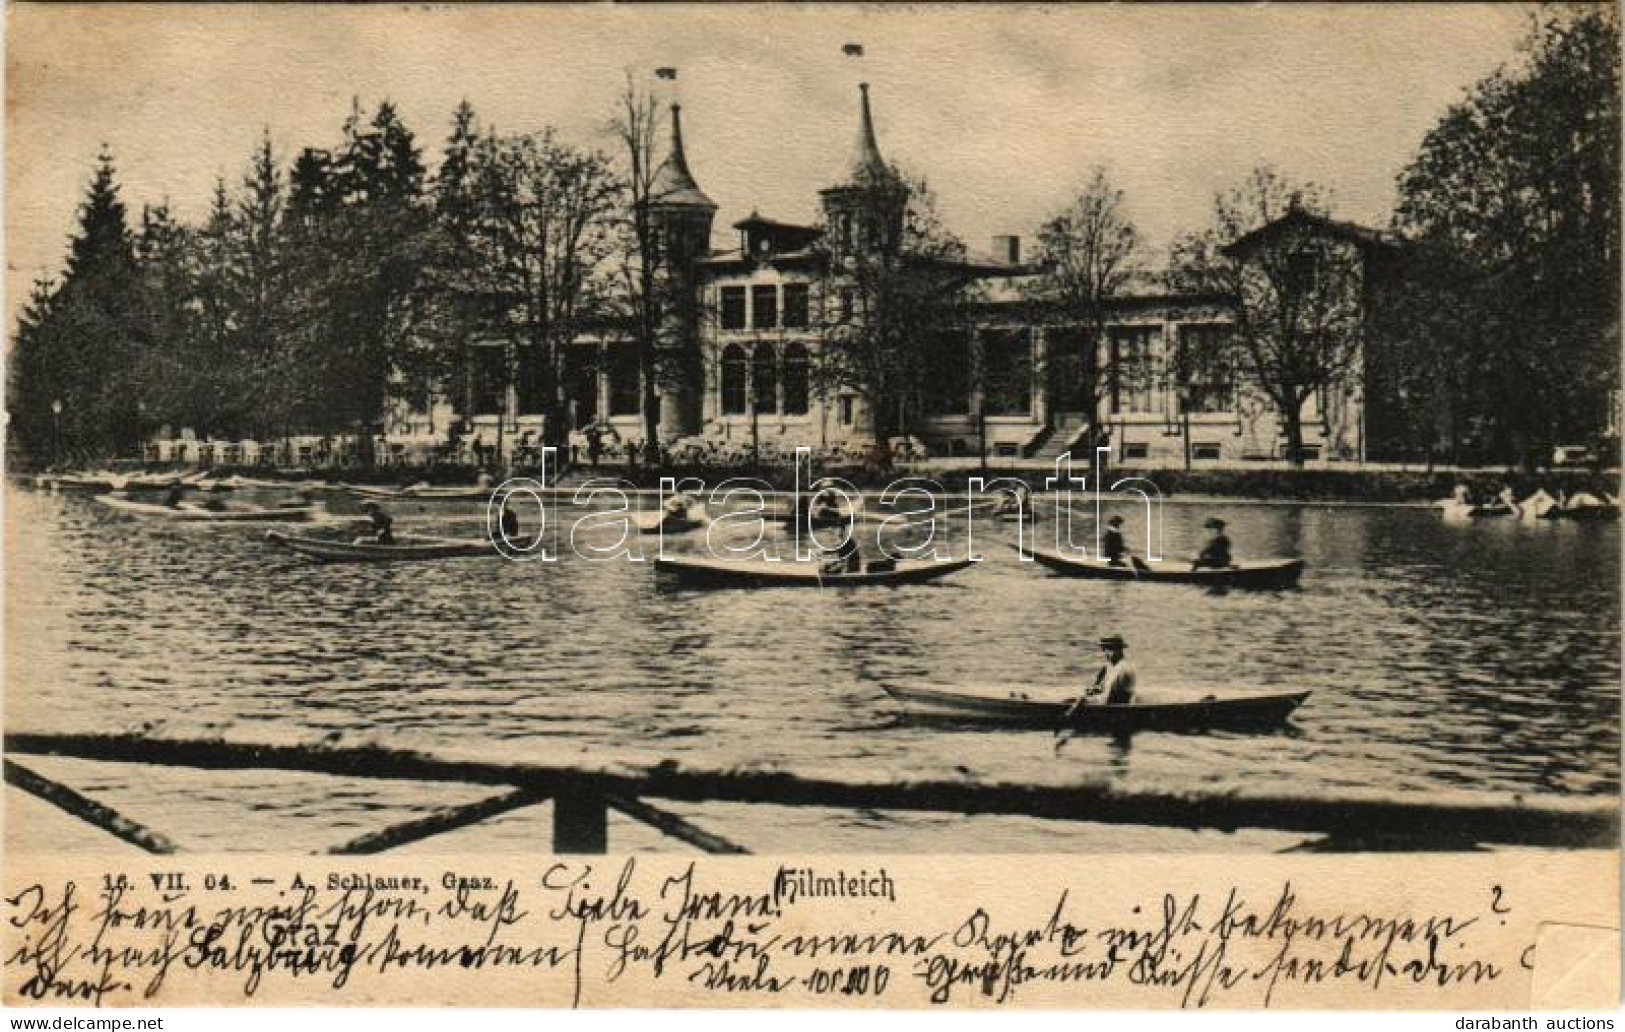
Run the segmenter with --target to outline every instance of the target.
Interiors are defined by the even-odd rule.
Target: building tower
[[[661,265],[663,381],[658,387],[660,399],[660,436],[666,441],[699,432],[701,368],[699,334],[700,294],[700,263],[709,256],[711,228],[717,205],[699,188],[688,167],[682,139],[679,103],[671,104],[671,137],[669,153],[651,181],[648,209],[662,257]]]
[[[868,83],[860,83],[860,122],[853,154],[837,183],[820,192],[830,239],[827,244],[834,255],[843,260],[864,252],[893,250],[900,246],[908,196],[907,187],[882,158],[877,143],[870,106]]]

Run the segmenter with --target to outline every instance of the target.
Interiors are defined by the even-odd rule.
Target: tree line
[[[637,315],[651,353],[661,350],[664,260],[643,208],[653,150],[653,98],[628,80],[618,158],[566,142],[551,128],[509,135],[481,127],[469,103],[458,105],[437,171],[429,174],[416,138],[387,99],[369,116],[354,104],[334,148],[302,148],[284,173],[266,134],[237,182],[217,181],[207,214],[194,225],[177,219],[167,203],[145,206],[132,230],[112,157],[104,148],[81,207],[61,278],[35,282],[16,331],[9,372],[10,440],[17,453],[34,460],[81,461],[129,453],[156,428],[188,428],[212,438],[273,440],[296,433],[359,434],[364,448],[395,404],[420,405],[431,395],[446,395],[464,412],[471,391],[471,348],[496,343],[504,350],[504,377],[545,412],[555,441],[564,434],[564,348],[585,329]]]

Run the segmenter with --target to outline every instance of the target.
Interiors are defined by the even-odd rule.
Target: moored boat
[[[1191,569],[1188,562],[1160,561],[1156,564],[1140,562],[1130,565],[1114,565],[1099,557],[1070,557],[1029,545],[1024,546],[1011,545],[1054,572],[1074,577],[1147,583],[1181,584],[1214,587],[1261,589],[1284,588],[1296,584],[1306,566],[1302,559],[1249,561],[1240,561],[1228,567]]]
[[[443,500],[486,500],[492,495],[494,488],[486,486],[445,486],[413,485],[402,490],[399,495],[405,498]]]
[[[324,511],[321,506],[291,505],[274,507],[228,508],[214,509],[188,502],[173,506],[142,502],[114,494],[97,496],[94,500],[105,506],[127,514],[183,522],[216,523],[251,522],[305,522],[319,517]]]
[[[343,483],[336,486],[346,492],[368,498],[395,498],[402,497],[404,493],[402,488],[371,485],[362,485]]]
[[[1478,520],[1488,518],[1514,516],[1519,514],[1519,510],[1500,502],[1476,504],[1459,502],[1452,498],[1438,503],[1437,507],[1442,517],[1448,521]]]
[[[669,513],[651,513],[639,513],[635,521],[639,533],[652,535],[657,534],[681,534],[704,527],[707,522],[703,519],[698,519],[688,516],[681,516]]]
[[[901,586],[928,582],[947,576],[973,564],[969,559],[942,562],[924,560],[899,562],[892,568],[845,573],[830,573],[825,571],[823,562],[800,562],[755,560],[727,561],[688,556],[656,558],[654,565],[657,572],[671,575],[686,586],[717,588]]]
[[[405,561],[492,556],[500,554],[492,543],[485,539],[451,538],[398,535],[393,543],[344,541],[295,535],[272,530],[267,532],[266,539],[275,544],[325,562],[364,562]]]
[[[1066,715],[1078,692],[1061,689],[883,684],[883,690],[912,714],[942,719],[986,722],[1015,727],[1093,731],[1109,733],[1144,730],[1257,729],[1280,725],[1310,695],[1310,691],[1242,690],[1195,687],[1146,688],[1138,690],[1132,703],[1117,705],[1089,702]]]

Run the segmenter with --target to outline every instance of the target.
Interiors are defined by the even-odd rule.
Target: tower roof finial
[[[699,188],[688,167],[682,141],[679,104],[674,101],[671,105],[671,144],[668,156],[655,173],[650,190],[650,201],[657,205],[702,208],[713,210],[717,207]]]
[[[893,176],[879,150],[874,127],[867,82],[860,82],[860,121],[856,142],[841,185],[867,186],[889,181]]]

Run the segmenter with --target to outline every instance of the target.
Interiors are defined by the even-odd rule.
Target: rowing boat
[[[176,506],[139,502],[116,495],[99,495],[94,500],[108,507],[129,514],[185,522],[231,523],[236,522],[305,522],[316,518],[324,512],[320,506],[293,505],[265,508],[212,509],[192,503],[182,503]]]
[[[1458,502],[1452,499],[1438,503],[1438,508],[1443,518],[1448,521],[1473,520],[1517,515],[1519,511],[1501,502],[1478,504]]]
[[[684,556],[656,558],[654,566],[657,572],[672,575],[686,586],[716,588],[899,586],[933,581],[970,566],[972,559],[943,562],[922,560],[898,562],[895,568],[851,573],[826,573],[821,562],[794,562],[755,560],[725,561]]]
[[[493,488],[477,486],[469,487],[414,485],[403,489],[400,493],[401,497],[417,499],[452,500],[486,500],[493,494]]]
[[[967,720],[1021,727],[1106,732],[1264,728],[1281,724],[1311,694],[1307,691],[1236,690],[1193,687],[1146,688],[1138,690],[1132,703],[1113,705],[1090,701],[1067,717],[1066,711],[1078,694],[1076,690],[970,686],[939,686],[886,684],[881,687],[912,714],[950,720]]]
[[[325,562],[361,562],[404,561],[489,556],[500,554],[490,542],[484,539],[446,538],[423,536],[397,536],[393,543],[340,541],[287,534],[273,530],[267,532],[266,539],[270,542]]]
[[[1151,583],[1180,584],[1213,587],[1264,589],[1289,587],[1296,584],[1306,565],[1302,559],[1243,561],[1224,568],[1191,569],[1188,563],[1169,563],[1160,561],[1160,566],[1143,563],[1132,565],[1112,565],[1104,559],[1065,556],[1029,545],[1025,547],[1011,543],[1014,547],[1052,571],[1072,577]]]
[[[705,526],[707,521],[686,516],[679,516],[668,513],[651,513],[639,513],[635,519],[639,533],[652,535],[657,534],[675,535],[689,532]]]
[[[403,490],[399,488],[368,485],[345,484],[337,484],[338,488],[353,494],[367,498],[397,498],[402,496]]]

